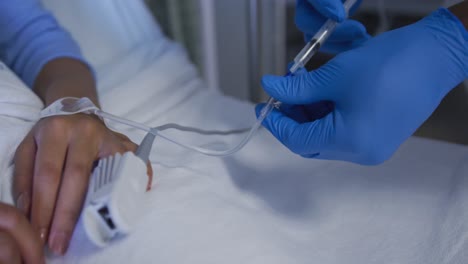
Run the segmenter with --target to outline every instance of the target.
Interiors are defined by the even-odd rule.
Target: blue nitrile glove
[[[330,18],[336,21],[342,22],[336,29],[329,39],[321,49],[321,51],[329,53],[337,53],[357,47],[370,38],[366,31],[365,27],[360,23],[354,20],[348,19],[345,20],[346,16],[342,0],[297,0],[295,21],[298,29],[304,33],[306,41],[309,41],[312,37],[329,18]],[[351,11],[351,14],[359,5],[362,0],[359,0],[355,5]]]
[[[280,141],[292,151],[305,157],[316,157],[322,159],[344,160],[362,164],[378,164],[388,159],[398,148],[432,113],[446,94],[458,84],[468,77],[468,33],[459,20],[446,9],[441,9],[413,25],[382,34],[370,40],[360,47],[339,55],[318,70],[296,76],[285,77],[265,76],[262,83],[267,93],[287,105],[285,112],[275,110],[264,120],[264,125]],[[317,102],[327,101],[331,111],[327,114],[317,112]],[[262,106],[258,105],[257,115]]]

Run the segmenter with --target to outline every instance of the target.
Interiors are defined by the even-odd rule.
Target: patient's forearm
[[[43,67],[34,84],[33,90],[44,102],[46,106],[63,97],[89,97],[98,107],[99,105],[98,98],[95,85],[95,81],[92,73],[88,67],[78,60],[66,58],[61,58],[50,61]]]
[[[467,30],[468,30],[468,1],[466,0],[462,2],[449,8],[450,11],[456,16],[457,16],[464,25]]]

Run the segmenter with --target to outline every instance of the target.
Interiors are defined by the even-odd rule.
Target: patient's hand
[[[56,116],[43,119],[37,123],[19,146],[14,159],[15,164],[14,177],[14,195],[16,199],[18,208],[27,215],[29,215],[32,224],[43,243],[48,242],[48,246],[55,254],[62,255],[66,252],[75,226],[80,214],[87,190],[90,175],[94,161],[118,152],[136,151],[137,146],[124,135],[109,130],[100,119],[92,115],[78,114],[69,116]],[[147,170],[151,180],[152,176],[151,165]]]
[[[45,263],[42,249],[42,245],[36,233],[23,214],[18,210],[6,204],[0,203],[0,263],[18,264],[25,263]]]

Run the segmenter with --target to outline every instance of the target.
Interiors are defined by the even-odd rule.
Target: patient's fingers
[[[14,208],[8,205],[0,203],[0,263],[14,263],[18,258],[18,252],[21,264],[21,257],[26,264],[33,263],[44,263],[43,249],[42,244],[36,232],[28,222],[25,216],[21,214],[21,212]]]
[[[38,230],[40,238],[43,242],[47,242],[47,237],[54,210],[62,173],[67,148],[68,138],[64,136],[56,126],[60,126],[60,122],[52,121],[47,126],[36,134],[37,150],[35,164],[33,183],[33,189],[31,211],[31,224]]]
[[[15,164],[13,176],[13,196],[15,199],[17,208],[27,216],[29,215],[30,206],[31,202],[31,191],[34,168],[35,155],[36,151],[36,144],[33,137],[32,133],[29,133],[18,147],[15,154],[14,159],[14,164]]]
[[[97,157],[98,150],[95,146],[99,145],[96,138],[78,136],[70,142],[61,185],[50,233],[48,244],[53,253],[57,255],[62,255],[67,251],[70,239],[73,233],[74,228],[78,219],[85,199],[92,167],[94,162]]]
[[[0,229],[0,263],[4,263],[21,264],[21,258],[20,251],[17,245],[16,246],[16,241],[6,232],[2,232]]]

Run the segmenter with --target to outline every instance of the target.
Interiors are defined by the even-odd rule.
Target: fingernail
[[[21,193],[17,199],[16,204],[17,208],[25,214],[27,214],[29,207],[29,201],[30,203],[29,194],[26,192],[22,193]]]
[[[64,255],[67,248],[68,248],[69,238],[68,234],[65,232],[55,232],[51,235],[50,239],[50,243],[49,246],[52,252],[57,255]]]
[[[47,236],[48,230],[45,228],[40,228],[39,231],[39,236],[42,242],[45,244],[47,240]]]

